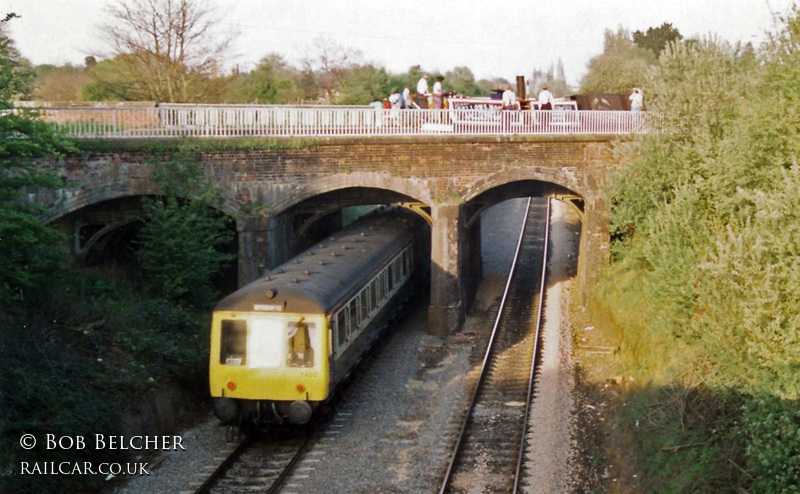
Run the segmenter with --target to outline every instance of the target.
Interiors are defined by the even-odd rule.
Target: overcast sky
[[[686,37],[714,35],[731,42],[742,41],[758,45],[765,40],[765,33],[776,31],[775,16],[790,13],[793,0],[549,0],[507,0],[392,1],[384,0],[206,0],[216,7],[224,27],[238,31],[234,62],[247,71],[261,58],[270,53],[280,53],[295,66],[319,36],[331,39],[342,46],[360,50],[365,62],[373,62],[395,73],[405,72],[411,65],[420,65],[429,72],[444,72],[458,66],[468,66],[477,78],[502,77],[512,81],[517,75],[529,76],[535,68],[547,69],[562,60],[569,84],[577,85],[585,71],[588,60],[602,52],[605,31],[623,27],[633,32],[669,22]],[[21,53],[35,64],[82,65],[86,55],[106,52],[97,37],[97,26],[106,19],[105,6],[119,0],[2,0],[0,13],[13,12],[22,17],[10,22],[10,33]]]

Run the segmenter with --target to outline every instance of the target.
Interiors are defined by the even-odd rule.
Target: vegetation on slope
[[[713,39],[669,44],[645,77],[650,109],[663,114],[666,132],[619,146],[627,162],[608,194],[612,210],[612,263],[593,295],[592,312],[610,322],[619,339],[618,363],[622,374],[639,376],[636,386],[629,389],[620,425],[631,435],[640,488],[645,492],[798,492],[800,488],[800,316],[800,167],[798,163],[800,116],[800,22],[796,11],[759,51]]]

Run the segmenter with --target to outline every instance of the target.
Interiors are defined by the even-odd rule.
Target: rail
[[[154,107],[49,107],[37,109],[39,118],[52,124],[66,137],[93,139],[166,138],[191,137],[202,138],[225,137],[302,137],[464,135],[553,135],[650,133],[658,130],[658,117],[652,113],[617,111],[561,111],[474,109],[377,110],[369,107],[330,106],[321,108],[274,105],[171,105]]]

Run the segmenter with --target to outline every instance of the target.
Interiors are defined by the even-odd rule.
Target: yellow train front
[[[390,316],[410,294],[420,245],[421,222],[407,216],[395,214],[374,214],[362,219],[225,298],[215,308],[212,321],[210,359],[210,390],[216,415],[222,422],[257,425],[281,423],[306,424],[319,405],[329,399],[335,388],[369,348]]]

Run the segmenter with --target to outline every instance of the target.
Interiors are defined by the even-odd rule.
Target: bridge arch
[[[280,263],[332,233],[342,226],[342,212],[348,207],[393,204],[409,208],[432,224],[430,205],[424,201],[426,194],[424,189],[414,188],[398,177],[393,177],[386,173],[375,174],[353,173],[316,178],[289,190],[270,189],[266,188],[249,191],[266,200],[261,208],[237,219],[240,241],[240,280],[253,279],[267,269]]]

